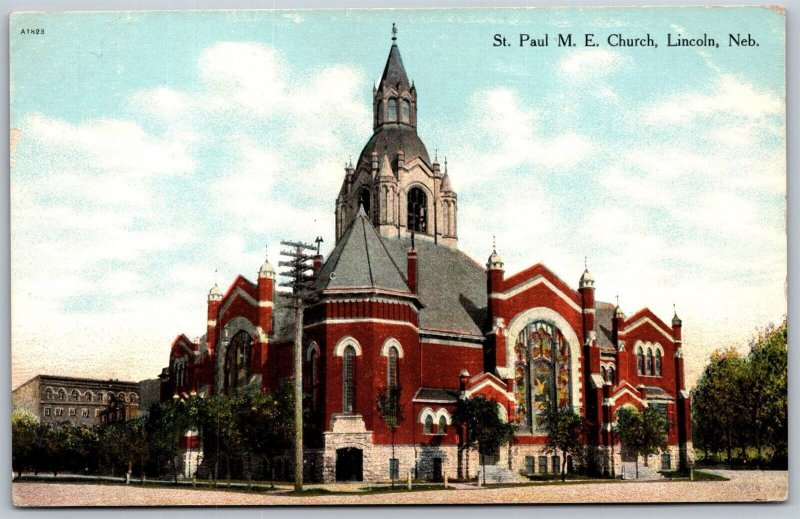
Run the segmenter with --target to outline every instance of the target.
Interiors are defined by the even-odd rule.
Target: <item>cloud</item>
[[[574,81],[584,81],[595,80],[606,76],[616,71],[627,59],[615,52],[604,49],[596,48],[590,48],[569,52],[565,57],[561,59],[558,65],[559,71]]]
[[[748,120],[757,119],[769,116],[781,116],[784,111],[784,102],[771,92],[759,89],[734,75],[722,74],[713,85],[713,91],[686,93],[675,95],[663,102],[657,104],[645,112],[644,120],[650,123],[672,122],[677,123],[687,122],[699,117],[707,117],[723,114],[727,117],[742,117]]]

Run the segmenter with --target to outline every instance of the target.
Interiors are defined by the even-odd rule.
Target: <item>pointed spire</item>
[[[384,155],[381,164],[379,177],[393,177],[394,175],[388,155]]]
[[[379,85],[379,89],[384,86],[396,87],[399,84],[410,88],[410,85],[396,41],[396,25],[393,24],[393,31],[392,44],[388,58]]]
[[[673,308],[674,314],[672,319],[672,323],[673,327],[682,325],[682,321],[678,316],[676,310],[676,306],[677,305],[673,304]]]
[[[442,179],[442,186],[441,188],[442,192],[451,192],[453,191],[451,183],[447,169],[445,169],[445,171],[444,175]]]
[[[493,249],[492,253],[489,258],[487,265],[488,269],[503,269],[504,265],[502,259],[499,255],[496,250],[496,238],[493,234]]]

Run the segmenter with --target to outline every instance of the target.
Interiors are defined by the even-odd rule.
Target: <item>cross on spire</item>
[[[392,32],[392,40],[394,43],[397,39],[397,30],[396,25],[397,24],[393,23],[391,32]]]

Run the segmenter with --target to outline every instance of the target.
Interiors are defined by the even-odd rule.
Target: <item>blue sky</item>
[[[204,333],[206,293],[215,280],[225,287],[239,272],[253,280],[268,243],[274,261],[280,239],[325,237],[324,250],[333,246],[333,207],[347,159],[357,157],[371,133],[371,92],[388,55],[391,23],[398,23],[401,54],[418,91],[419,132],[430,152],[447,158],[452,182],[458,194],[460,248],[483,263],[495,234],[509,274],[541,261],[574,287],[587,255],[601,301],[619,301],[629,315],[646,305],[668,321],[675,303],[684,322],[685,351],[692,381],[714,347],[745,344],[756,328],[780,320],[786,309],[784,19],[769,9],[673,9],[538,9],[363,11],[249,11],[17,14],[11,25],[11,199],[13,386],[40,372],[138,379],[155,376],[167,360],[169,343],[181,331],[191,337]],[[608,34],[653,35],[660,48],[557,48],[553,35],[570,32],[579,40],[589,31],[602,43]],[[520,32],[552,35],[550,48],[492,48],[492,36],[499,32],[515,39]],[[666,48],[666,33],[716,37],[721,48]],[[759,47],[729,48],[726,37],[730,32],[754,35]],[[45,36],[19,35],[22,28],[45,28]]]

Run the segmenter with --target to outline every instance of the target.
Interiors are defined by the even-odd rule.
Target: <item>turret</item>
[[[219,307],[223,294],[216,282],[210,290],[208,295],[207,314],[207,345],[210,353],[215,352],[216,340],[216,333],[217,319]]]
[[[392,32],[392,44],[383,73],[379,82],[373,91],[374,129],[384,125],[401,125],[416,128],[416,88],[408,79],[397,44],[397,29],[393,23]]]
[[[612,343],[616,346],[620,339],[620,337],[623,333],[625,317],[625,315],[621,309],[617,300],[617,306],[615,307],[614,314],[612,320]]]
[[[488,337],[484,352],[484,372],[495,372],[498,364],[498,359],[505,365],[505,350],[500,295],[503,289],[504,275],[504,264],[496,249],[493,243],[493,251],[487,262],[487,306],[488,314],[487,333]]]
[[[588,342],[591,332],[595,332],[595,280],[586,265],[579,282],[579,292],[581,295],[582,302],[581,306],[582,308],[584,343]]]

